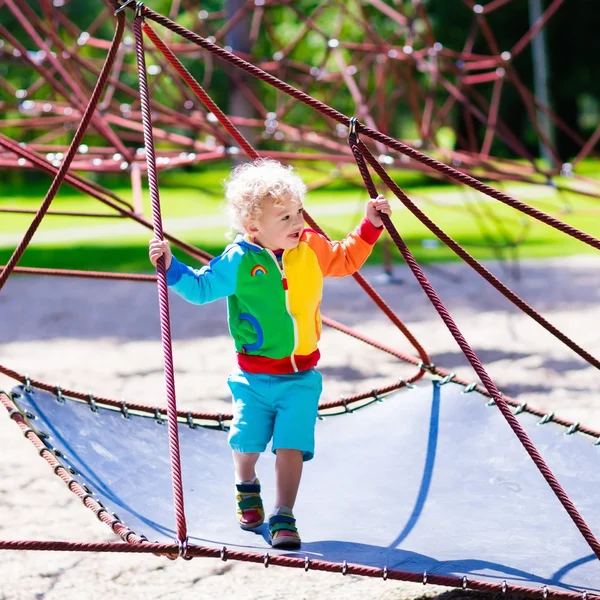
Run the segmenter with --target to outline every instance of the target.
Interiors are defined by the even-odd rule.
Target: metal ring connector
[[[220,553],[220,557],[223,562],[226,562],[227,560],[227,547],[225,546],[224,545],[221,549]]]
[[[344,396],[340,396],[340,401],[341,401],[346,413],[351,414],[353,411],[348,407],[348,403],[347,400]]]
[[[386,581],[388,578],[388,569],[387,565],[385,566],[384,567],[382,573],[383,580]]]
[[[225,427],[223,422],[222,413],[218,413],[217,417],[219,425],[219,427],[221,431],[225,431]]]
[[[304,569],[307,573],[310,567],[310,560],[308,556],[305,556],[304,565]]]
[[[508,584],[507,584],[506,580],[503,580],[501,588],[502,594],[506,594],[508,588]]]
[[[155,407],[154,412],[155,421],[159,424],[161,425],[164,424],[164,420],[162,418],[159,407]]]
[[[344,576],[347,574],[348,566],[348,564],[346,560],[344,560],[342,566],[342,571],[341,571]]]
[[[140,1],[139,0],[136,4],[134,15],[134,19],[137,18],[143,18],[143,12],[145,7],[144,2]]]
[[[121,412],[124,418],[129,418],[129,413],[125,400],[123,400],[122,403],[121,408]]]
[[[546,600],[548,596],[548,588],[545,584],[542,588],[542,596],[544,600]]]
[[[98,409],[95,401],[91,392],[89,392],[88,401],[90,408],[92,412],[98,412]]]
[[[435,373],[435,365],[432,363],[427,364],[422,361],[418,361],[420,362],[416,366],[421,370],[429,371],[431,373]]]
[[[552,420],[554,415],[554,412],[550,412],[542,417],[542,418],[538,423],[538,425],[542,425],[546,424]]]
[[[184,540],[182,540],[178,539],[177,544],[178,542],[178,557],[188,561],[192,557],[188,557],[187,554],[189,548],[189,544],[187,536]]]
[[[349,129],[348,133],[348,137],[355,136],[358,142],[358,134],[357,129],[358,119],[355,117],[351,117],[349,121],[348,128]]]
[[[62,391],[60,387],[60,384],[57,384],[56,398],[59,403],[63,404],[65,403],[65,399],[62,393]]]
[[[124,4],[114,11],[114,15],[116,16],[117,15],[121,12],[130,4],[136,0],[126,0]]]
[[[29,375],[25,375],[25,384],[24,391],[28,393],[29,393],[32,391],[30,378],[27,376]]]
[[[424,571],[423,576],[422,582],[424,586],[425,585],[427,584],[427,580],[428,576],[427,575],[427,571]]]
[[[468,581],[467,576],[463,576],[462,581],[462,589],[465,590],[466,590],[468,585]]]
[[[263,563],[265,568],[268,568],[269,566],[270,557],[269,553],[265,553],[265,554],[263,558]]]
[[[468,384],[462,392],[464,394],[466,394],[474,391],[476,388],[478,384],[475,382],[471,382],[473,383]]]

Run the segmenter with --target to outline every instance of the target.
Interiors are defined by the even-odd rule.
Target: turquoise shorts
[[[248,373],[239,369],[234,370],[227,379],[232,394],[233,408],[233,418],[229,434],[229,443],[232,449],[241,453],[263,452],[272,438],[272,450],[275,454],[278,448],[301,450],[305,461],[310,460],[314,455],[314,431],[317,415],[319,399],[322,391],[322,376],[315,368],[291,374],[277,375]]]

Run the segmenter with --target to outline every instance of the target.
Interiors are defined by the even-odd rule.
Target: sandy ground
[[[45,381],[110,397],[151,404],[165,404],[156,290],[152,284],[21,277],[12,277],[0,295],[0,364]],[[151,556],[21,552],[0,553],[0,600],[26,599],[69,600],[85,596],[107,600],[115,598],[324,598],[373,599],[410,598],[441,593],[439,588],[331,574],[315,573],[207,559],[173,562]],[[597,371],[518,311],[464,265],[452,265],[426,271],[463,332],[504,393],[600,430],[600,404]],[[9,419],[0,416],[0,446],[4,457],[0,464],[0,539],[45,539],[99,541],[116,539],[64,486]],[[600,258],[575,257],[541,262],[523,261],[518,280],[501,265],[490,264],[490,268],[545,316],[594,355],[600,355]],[[225,378],[232,361],[231,345],[225,328],[224,303],[198,308],[172,296],[171,305],[178,402],[185,409],[229,411]],[[325,377],[325,399],[363,390],[413,372],[384,354],[331,330],[324,332],[321,369]],[[475,379],[462,354],[407,269],[395,270],[405,284],[377,287],[429,352],[433,362],[470,379]],[[408,353],[410,347],[350,279],[329,282],[322,312]],[[0,389],[9,390],[15,382],[0,376]],[[371,269],[365,274],[373,279],[378,272]]]

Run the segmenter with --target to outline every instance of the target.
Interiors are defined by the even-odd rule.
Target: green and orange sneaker
[[[290,549],[298,549],[301,545],[301,539],[296,526],[296,519],[294,518],[292,510],[282,505],[276,514],[270,516],[268,524],[269,528],[270,542],[273,548]]]
[[[254,483],[242,483],[236,484],[237,518],[241,528],[245,530],[250,530],[258,527],[263,524],[265,515],[262,500],[260,495],[261,489],[259,480],[255,479]]]

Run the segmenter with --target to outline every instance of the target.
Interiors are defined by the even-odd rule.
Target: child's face
[[[258,222],[248,229],[251,234],[261,246],[273,250],[294,248],[298,245],[300,236],[304,227],[303,209],[301,201],[289,198],[276,203],[266,203]]]

